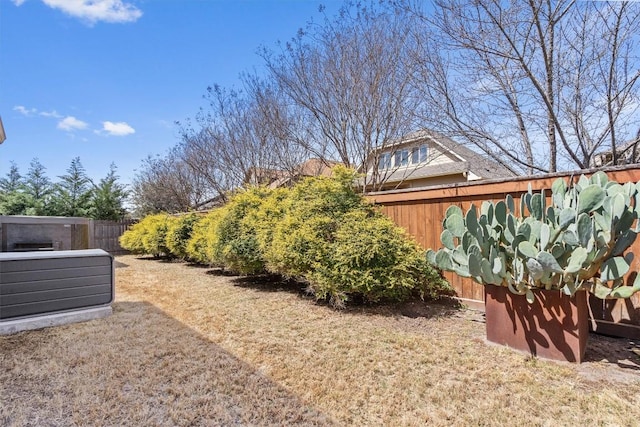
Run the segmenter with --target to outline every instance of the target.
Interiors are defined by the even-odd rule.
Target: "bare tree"
[[[142,216],[150,213],[165,212],[186,212],[193,209],[206,199],[208,194],[203,181],[181,158],[179,150],[177,146],[164,157],[149,157],[144,160],[140,169],[133,180],[131,188],[131,201],[135,208],[135,215]]]
[[[311,150],[306,142],[312,137],[305,127],[300,125],[299,114],[299,107],[290,103],[285,93],[275,80],[260,78],[254,74],[245,74],[242,79],[247,96],[251,101],[250,120],[257,140],[264,141],[264,145],[269,147],[271,154],[268,159],[271,167],[286,171],[291,175],[295,175],[303,162],[312,156],[322,159],[326,157],[324,151]]]
[[[569,25],[576,35],[575,40],[566,40],[566,45],[562,46],[565,57],[569,57],[568,65],[572,68],[563,68],[560,73],[560,86],[566,91],[561,98],[564,103],[561,109],[564,113],[571,136],[577,143],[567,150],[569,156],[580,166],[585,167],[593,163],[594,155],[603,150],[610,151],[613,165],[619,163],[619,154],[637,129],[637,112],[640,99],[637,83],[640,76],[640,59],[637,47],[640,24],[640,8],[628,2],[586,2],[577,4]]]
[[[214,196],[223,196],[232,188],[234,179],[232,172],[223,167],[223,163],[217,154],[218,145],[209,128],[195,129],[191,126],[187,127],[182,127],[182,138],[178,149],[179,155],[182,160],[191,170],[196,175],[206,183],[207,187]]]
[[[279,53],[263,50],[262,55],[273,78],[299,110],[299,125],[307,130],[308,139],[303,141],[308,150],[356,168],[363,166],[368,157],[414,129],[413,114],[419,103],[411,84],[413,71],[408,61],[412,39],[409,35],[408,15],[390,9],[347,5],[334,20],[326,18],[322,25],[311,24],[295,38],[281,47]],[[374,186],[383,181],[386,170],[373,167],[364,185]]]
[[[630,127],[638,102],[639,57],[633,46],[637,42],[640,5],[623,2],[592,2],[533,0],[510,2],[498,0],[435,0],[433,12],[428,13],[415,4],[402,3],[400,8],[422,18],[424,25],[414,27],[417,47],[415,61],[420,67],[418,83],[426,99],[423,122],[477,147],[513,170],[531,173],[538,171],[550,172],[569,167],[589,167],[595,153],[604,149],[614,149],[631,135]]]
[[[309,156],[308,150],[299,142],[300,134],[296,121],[277,88],[253,75],[243,76],[244,90],[240,91],[226,89],[216,86],[209,88],[205,97],[209,103],[209,108],[200,112],[196,119],[196,128],[190,124],[182,127],[182,141],[180,145],[181,159],[208,183],[209,187],[219,197],[224,200],[230,190],[240,187],[252,177],[276,170],[293,172],[298,165]]]

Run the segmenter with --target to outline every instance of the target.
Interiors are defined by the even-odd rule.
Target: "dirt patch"
[[[586,362],[579,365],[579,372],[586,379],[593,382],[610,381],[623,384],[631,384],[640,380],[640,346],[633,340],[621,338],[614,338],[595,334],[591,334],[588,342],[586,354]]]

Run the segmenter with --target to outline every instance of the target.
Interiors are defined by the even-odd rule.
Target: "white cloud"
[[[63,116],[58,113],[54,110],[50,111],[51,112],[43,111],[39,112],[39,115],[44,117],[57,118],[62,118]]]
[[[100,133],[105,133],[111,136],[126,136],[135,133],[135,129],[125,122],[117,122],[103,121],[103,129]]]
[[[70,132],[77,130],[87,129],[88,125],[89,124],[72,116],[64,116],[55,110],[47,111],[40,111],[36,108],[30,108],[20,105],[16,105],[12,109],[27,117],[34,117],[38,116],[51,119],[59,119],[57,127],[59,129]]]
[[[17,6],[21,6],[26,0],[12,0],[15,5]]]
[[[18,105],[13,107],[13,111],[17,111],[25,116],[30,116],[36,113],[37,113],[37,109],[33,108],[25,108],[27,107],[20,105]]]
[[[57,127],[62,130],[69,131],[86,129],[88,125],[87,123],[80,120],[72,116],[67,116],[62,120],[58,123]]]
[[[132,4],[124,2],[121,0],[41,0],[49,7],[60,10],[69,15],[86,21],[91,24],[101,21],[109,23],[117,23],[134,22],[142,16],[142,11],[137,8]],[[20,3],[25,0],[13,0]]]

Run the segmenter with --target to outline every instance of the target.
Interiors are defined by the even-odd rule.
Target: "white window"
[[[407,149],[403,149],[395,152],[394,159],[394,166],[396,167],[407,166],[409,162],[409,150]]]
[[[420,163],[419,156],[419,150],[417,147],[413,149],[411,155],[411,162],[412,164],[416,164]]]
[[[379,155],[378,170],[387,169],[391,167],[391,154],[389,153],[383,153]]]
[[[413,164],[417,164],[421,163],[426,162],[428,153],[428,149],[426,144],[418,147],[416,147],[412,150],[411,157],[411,163]]]

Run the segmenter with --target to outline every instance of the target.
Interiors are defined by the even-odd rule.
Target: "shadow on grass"
[[[151,304],[144,302],[118,302],[113,304],[114,314],[104,319],[0,337],[0,350],[3,368],[0,374],[3,391],[2,401],[12,402],[10,409],[0,404],[0,425],[35,425],[44,420],[56,425],[332,425],[332,420],[250,365]]]
[[[347,303],[346,307],[340,310],[345,313],[365,315],[381,315],[391,317],[428,318],[450,316],[454,315],[466,309],[455,299],[446,296],[440,299],[424,301],[418,298],[413,298],[407,301],[399,303],[385,301],[377,302],[370,302],[358,297],[352,297]],[[201,264],[181,262],[189,268],[206,269],[205,275],[228,277],[232,284],[240,288],[245,288],[268,293],[284,292],[295,295],[312,303],[334,310],[328,300],[316,300],[306,284],[292,279],[288,279],[276,274],[239,275],[229,270],[221,268],[213,268]],[[163,258],[155,258],[151,256],[138,256],[137,259],[145,261],[159,261],[167,263],[172,263],[177,261]]]
[[[459,301],[448,296],[435,300],[422,300],[416,297],[412,298],[407,301],[400,303],[386,301],[374,302],[367,301],[355,295],[347,303],[346,307],[340,310],[345,313],[368,315],[382,315],[392,317],[402,316],[412,318],[425,318],[451,316],[467,309]],[[148,256],[138,256],[137,259],[148,261],[158,261],[166,263],[175,263],[179,262],[188,267],[208,270],[205,274],[215,276],[228,277],[235,286],[268,293],[283,292],[293,294],[333,310],[328,300],[316,300],[306,284],[292,279],[288,279],[276,274],[239,275],[229,270],[222,268],[213,268],[205,265],[160,257]]]
[[[114,259],[114,268],[124,268],[129,267],[129,265],[121,262],[116,259],[115,261]]]
[[[206,275],[210,275],[214,276],[235,277],[242,277],[244,276],[240,276],[236,273],[222,268],[215,268],[207,267]]]
[[[185,266],[190,267],[188,268],[203,269],[210,269],[211,267],[207,265],[195,262],[187,261],[185,261]]]
[[[136,260],[145,261],[151,261],[160,262],[166,259],[167,258],[162,257],[149,255],[145,254],[136,254],[134,255]]]
[[[449,316],[466,308],[453,298],[444,297],[438,300],[422,300],[416,297],[400,303],[387,301],[371,302],[357,296],[351,298],[343,309],[336,309],[331,306],[328,300],[316,300],[306,284],[292,279],[286,279],[279,275],[271,274],[247,276],[239,276],[223,271],[213,270],[206,273],[233,277],[230,282],[236,286],[269,293],[280,292],[286,292],[303,298],[332,310],[338,310],[345,313],[361,315],[379,315],[391,317],[427,318]]]
[[[152,261],[167,264],[185,264],[185,261],[179,258],[171,256],[159,255],[157,256],[145,254],[139,254],[135,255],[136,259],[142,261]]]
[[[349,313],[370,316],[402,317],[414,319],[426,319],[444,317],[454,317],[467,310],[455,299],[446,297],[439,299],[423,300],[417,297],[414,297],[402,302],[383,302],[373,303],[361,301],[349,303],[343,311]]]
[[[259,291],[271,293],[276,292],[285,292],[294,294],[313,299],[311,294],[308,290],[307,284],[292,279],[288,279],[276,274],[258,274],[260,275],[240,276],[235,276],[231,281],[235,286],[243,288],[248,288]]]

